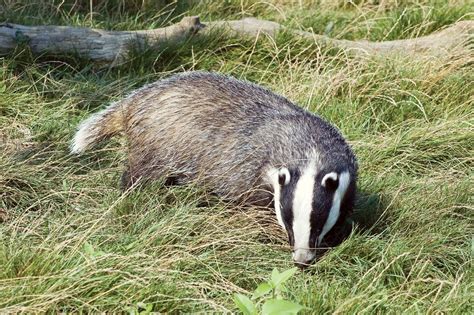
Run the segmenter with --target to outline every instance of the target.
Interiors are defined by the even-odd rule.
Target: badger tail
[[[118,102],[110,105],[105,109],[93,115],[82,122],[79,126],[70,146],[71,153],[76,154],[82,153],[93,145],[103,140],[110,138],[123,130],[125,125],[125,119],[126,107],[125,102]]]

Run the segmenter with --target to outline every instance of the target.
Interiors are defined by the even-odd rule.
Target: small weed
[[[291,301],[286,300],[283,298],[283,294],[286,290],[284,283],[292,277],[297,272],[298,268],[293,268],[280,273],[276,267],[272,272],[270,280],[262,283],[255,289],[251,298],[241,294],[234,294],[234,302],[243,314],[248,315],[260,314],[265,315],[271,315],[296,314],[305,308],[299,304]]]

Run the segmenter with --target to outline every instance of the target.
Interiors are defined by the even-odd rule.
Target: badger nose
[[[302,269],[302,270],[310,266],[312,262],[312,260],[308,260],[310,261],[302,262],[296,262],[295,260],[294,265],[300,269]]]
[[[303,249],[296,249],[293,254],[294,265],[302,269],[303,269],[311,265],[315,257],[315,252],[311,250]]]

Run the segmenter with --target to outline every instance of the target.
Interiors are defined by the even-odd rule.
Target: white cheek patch
[[[281,200],[281,188],[279,182],[279,180],[280,170],[279,170],[275,168],[271,168],[267,173],[267,177],[273,189],[274,201],[274,206],[278,222],[282,228],[286,229],[282,218],[281,207],[280,198]]]
[[[310,220],[312,209],[312,205],[314,194],[314,189],[316,170],[316,165],[315,161],[311,161],[307,168],[303,170],[302,174],[298,181],[294,192],[293,207],[293,226],[292,226],[294,237],[294,250],[299,252],[308,250],[310,246],[309,242],[311,229]]]
[[[335,224],[339,217],[340,213],[340,209],[341,203],[348,188],[350,181],[350,174],[346,171],[341,173],[339,177],[339,183],[338,187],[335,192],[334,195],[331,208],[327,219],[319,236],[318,235],[317,246],[319,246],[322,240],[326,234],[330,231]],[[328,173],[325,177],[329,175],[334,173]],[[336,178],[337,180],[337,173]]]

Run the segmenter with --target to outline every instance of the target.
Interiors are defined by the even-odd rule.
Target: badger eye
[[[339,184],[338,174],[334,172],[332,172],[327,174],[322,178],[321,185],[327,189],[332,191],[336,190]]]
[[[282,186],[287,185],[290,181],[290,174],[288,169],[284,167],[280,169],[278,173],[278,179],[280,186]]]
[[[326,188],[330,190],[336,190],[337,188],[339,183],[338,179],[334,180],[331,179],[326,182]]]

